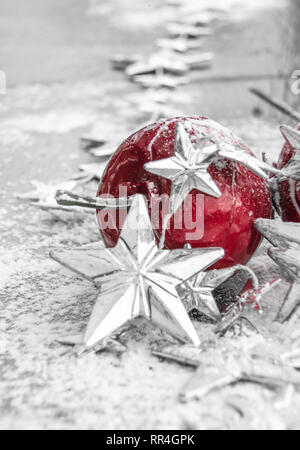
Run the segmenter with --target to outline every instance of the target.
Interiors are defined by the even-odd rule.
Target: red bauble
[[[222,158],[209,166],[209,172],[222,193],[221,198],[204,195],[204,235],[197,240],[187,241],[186,236],[191,230],[184,229],[175,229],[173,217],[165,237],[165,248],[170,249],[182,248],[189,242],[193,248],[208,247],[222,247],[226,253],[226,257],[213,268],[223,268],[247,263],[261,242],[261,235],[254,229],[254,221],[258,218],[271,218],[271,197],[268,184],[241,164]],[[120,197],[119,190],[120,186],[127,187],[129,196],[137,193],[146,195],[150,202],[154,195],[170,194],[171,186],[171,181],[151,174],[145,171],[144,166],[147,162],[170,157],[174,154],[174,138],[176,125],[179,121],[183,124],[191,139],[195,143],[195,130],[202,130],[217,137],[225,143],[243,148],[246,152],[251,153],[244,143],[227,129],[208,119],[199,117],[191,117],[161,121],[139,131],[127,139],[119,148],[111,160],[105,172],[97,196],[108,194],[114,197]],[[104,221],[102,213],[98,212],[99,225],[105,242],[108,247],[115,247],[123,223],[118,223],[114,226],[112,220],[107,227],[109,213]],[[192,202],[189,201],[189,212],[194,219],[196,204],[196,196],[200,192],[193,190],[192,195]],[[154,230],[158,243],[161,237],[162,225],[158,230]]]
[[[279,212],[281,214],[283,221],[288,222],[300,222],[300,183],[292,179],[288,179],[290,180],[278,183],[278,198],[275,199],[278,206]],[[279,169],[283,169],[294,155],[296,153],[290,143],[286,142],[282,150],[277,167]],[[299,131],[300,131],[300,126],[298,127]]]

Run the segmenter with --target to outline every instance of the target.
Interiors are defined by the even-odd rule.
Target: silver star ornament
[[[221,192],[208,171],[209,166],[219,157],[223,157],[242,164],[257,175],[265,179],[269,176],[265,171],[272,171],[278,174],[278,170],[248,154],[244,150],[240,150],[231,145],[219,142],[215,137],[205,135],[195,144],[192,143],[190,138],[183,125],[178,122],[175,132],[174,154],[172,157],[150,162],[145,164],[145,170],[155,175],[172,180],[172,185],[170,199],[170,215],[173,215],[181,205],[189,193],[195,189],[203,193],[217,198],[221,198]]]
[[[217,270],[213,270],[206,272],[202,272],[186,282],[179,288],[178,292],[184,303],[188,312],[196,311],[214,322],[219,322],[222,317],[220,312],[220,308],[226,298],[226,303],[236,301],[247,282],[251,277],[255,286],[259,283],[254,274],[250,273],[248,268],[241,266],[237,266],[232,268]]]
[[[286,178],[291,178],[297,181],[300,181],[300,131],[288,126],[284,125],[280,127],[280,129],[282,134],[289,146],[290,146],[295,150],[294,154],[285,167],[281,171],[281,177]]]
[[[193,145],[183,125],[179,122],[176,127],[174,149],[174,156],[168,158],[150,162],[144,165],[145,170],[155,175],[172,180],[172,185],[170,197],[170,214],[174,214],[181,205],[184,200],[191,191],[195,189],[201,192],[217,198],[221,198],[221,192],[208,171],[210,165],[218,154],[218,150],[215,145],[209,145],[200,150],[197,146]]]
[[[159,327],[180,341],[191,343],[196,346],[200,345],[199,338],[185,309],[177,293],[176,287],[197,273],[208,268],[224,256],[224,250],[219,248],[188,250],[160,251],[156,244],[145,198],[139,194],[133,198],[132,205],[126,219],[116,247],[104,250],[101,244],[94,244],[72,251],[56,252],[51,255],[53,259],[92,282],[101,289],[85,333],[82,339],[82,344],[86,350],[91,349],[103,340],[134,319],[140,317],[150,320]]]

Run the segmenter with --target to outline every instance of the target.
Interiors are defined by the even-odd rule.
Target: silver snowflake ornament
[[[90,349],[132,320],[138,317],[146,318],[180,341],[192,343],[197,346],[200,344],[198,336],[178,295],[176,288],[186,280],[209,267],[224,256],[224,250],[219,248],[188,250],[161,251],[157,247],[144,196],[136,195],[126,219],[117,246],[111,249],[103,249],[100,244],[91,245],[77,250],[51,253],[52,258],[68,268],[91,281],[101,289],[83,339],[82,344],[86,349]]]

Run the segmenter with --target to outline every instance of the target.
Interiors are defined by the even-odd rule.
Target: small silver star
[[[203,42],[198,40],[190,40],[184,37],[179,37],[175,39],[163,38],[157,39],[156,43],[159,47],[169,49],[175,51],[179,53],[185,53],[189,51],[190,50],[197,49],[201,49],[203,46]]]
[[[235,301],[251,276],[247,270],[243,270],[246,276],[241,277],[242,268],[239,266],[233,268],[218,270],[214,270],[198,274],[179,288],[178,292],[184,303],[188,312],[196,311],[212,320],[217,322],[221,320],[221,315],[217,298],[216,289],[222,285],[223,291],[227,293],[228,288],[235,293],[231,292],[231,298],[227,295],[227,301]],[[232,298],[232,293],[235,297]],[[238,275],[239,279],[235,276]]]
[[[52,258],[73,271],[93,282],[101,291],[98,297],[85,334],[82,343],[86,349],[90,349],[132,320],[138,317],[143,317],[151,321],[180,341],[192,343],[197,346],[200,344],[198,336],[182,303],[177,294],[176,287],[199,272],[206,269],[224,256],[224,250],[219,248],[190,250],[160,251],[157,246],[144,196],[137,195],[134,199],[124,224],[117,246],[111,249],[103,249],[101,245],[95,244],[77,250],[61,252],[51,254]]]
[[[178,123],[176,127],[175,135],[174,156],[168,158],[150,162],[145,165],[145,170],[155,175],[172,180],[172,185],[170,199],[170,214],[174,214],[191,191],[195,189],[201,192],[220,199],[221,192],[208,171],[209,166],[216,157],[218,153],[218,148],[214,145],[203,146],[202,150],[197,146],[193,145],[189,137],[182,124]]]
[[[92,149],[98,148],[101,147],[106,144],[107,140],[107,138],[101,137],[96,137],[88,135],[85,135],[80,137],[80,145],[83,150],[89,151]]]
[[[286,141],[288,145],[294,149],[294,154],[285,167],[281,171],[281,176],[284,178],[291,178],[297,181],[300,181],[300,131],[291,127],[284,125],[280,127],[282,134]]]
[[[177,77],[166,75],[162,73],[158,73],[154,75],[148,75],[134,76],[133,81],[139,84],[145,88],[159,89],[164,88],[174,90],[180,86],[188,84],[190,80],[188,77]]]
[[[183,60],[190,70],[201,70],[206,69],[210,67],[215,57],[214,53],[209,52],[205,52],[207,53],[201,53],[194,55],[189,55],[184,57]]]
[[[114,70],[119,70],[124,71],[131,65],[135,64],[141,59],[141,55],[123,55],[120,54],[112,56],[111,61],[112,66]]]
[[[234,384],[244,382],[248,382],[256,384],[272,389],[280,389],[290,384],[300,388],[300,375],[296,370],[278,360],[274,360],[273,355],[268,356],[265,351],[261,353],[254,350],[247,353],[241,350],[235,349],[221,349],[208,352],[202,353],[199,367],[193,376],[184,387],[180,395],[180,399],[185,402],[192,400],[200,400],[207,395],[213,392]]]
[[[47,211],[52,210],[69,211],[67,212],[75,211],[79,211],[79,209],[75,207],[71,208],[66,208],[61,205],[58,205],[56,201],[56,192],[59,190],[73,190],[79,184],[78,180],[71,180],[53,185],[46,184],[42,182],[33,180],[31,183],[36,190],[23,194],[18,194],[17,197],[22,200],[26,200],[31,202],[31,204],[40,208]]]
[[[164,73],[164,74],[168,73],[172,75],[184,75],[188,72],[189,68],[187,64],[182,61],[174,60],[174,55],[168,52],[164,52],[161,54],[157,54],[150,57],[148,61],[137,63],[128,67],[126,73],[129,78],[133,78],[137,76],[146,75],[156,74],[158,72]]]
[[[212,28],[204,27],[199,27],[191,25],[181,24],[176,23],[172,23],[167,26],[167,30],[170,35],[173,36],[186,36],[190,38],[198,38],[211,36],[214,34],[214,30]]]

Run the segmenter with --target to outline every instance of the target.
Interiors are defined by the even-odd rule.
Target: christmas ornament
[[[271,258],[279,265],[288,280],[297,281],[297,283],[300,283],[300,248],[296,249],[283,249],[271,248],[268,253]],[[300,290],[299,293],[300,295]]]
[[[192,400],[200,400],[207,395],[212,392],[234,384],[247,382],[261,385],[270,389],[281,389],[290,384],[300,389],[300,376],[297,371],[287,365],[283,365],[279,358],[276,362],[272,359],[267,359],[264,351],[260,357],[259,352],[252,351],[247,354],[242,351],[237,350],[220,354],[215,348],[213,351],[203,353],[201,362],[196,372],[183,389],[180,395],[180,399],[184,402]]]
[[[281,170],[281,176],[275,179],[277,183],[275,189],[275,201],[282,218],[286,222],[300,222],[300,131],[299,131],[287,126],[282,126],[281,131],[286,142],[279,159],[277,167]]]
[[[83,150],[87,151],[103,146],[105,143],[106,145],[106,139],[102,138],[99,139],[99,138],[91,136],[81,136],[80,139],[80,146]]]
[[[209,11],[203,12],[205,11],[198,13],[194,13],[178,18],[177,22],[181,24],[182,24],[199,27],[205,27],[211,25],[213,21],[217,18],[216,14],[211,11]]]
[[[286,249],[290,248],[294,248],[300,245],[300,225],[295,223],[285,223],[276,220],[258,219],[255,223],[256,228],[273,246]]]
[[[82,184],[88,183],[95,180],[100,181],[106,167],[107,163],[107,161],[103,161],[103,162],[87,164],[81,164],[79,167],[80,174],[74,176],[73,179],[78,181]]]
[[[271,218],[271,199],[268,185],[252,171],[267,178],[265,170],[268,166],[254,158],[245,145],[229,131],[212,121],[204,118],[194,117],[189,118],[172,119],[153,124],[137,132],[121,145],[111,160],[103,177],[98,195],[108,194],[114,197],[119,197],[120,188],[126,188],[129,196],[138,193],[146,195],[149,202],[149,212],[154,211],[157,204],[157,197],[164,195],[171,199],[171,209],[152,214],[154,223],[153,227],[158,242],[164,242],[166,248],[171,249],[182,248],[189,242],[193,248],[202,247],[220,247],[226,250],[226,258],[213,268],[224,268],[247,263],[261,241],[261,235],[252,227],[258,217]],[[114,223],[114,218],[108,218],[104,222],[113,224],[101,230],[106,244],[110,247],[116,244],[121,226]],[[195,157],[195,164],[202,159],[201,172],[195,171],[193,165],[189,166],[188,148]],[[219,199],[208,195],[200,196],[200,207],[198,195],[205,189],[212,194],[219,195]],[[173,183],[166,178],[166,174],[170,178],[177,174],[179,181],[183,180],[183,187],[173,179]],[[195,184],[201,191],[192,191],[191,195],[184,201],[187,193]],[[183,202],[182,206],[167,224],[168,216]],[[193,222],[193,226],[177,226],[178,217],[180,223]],[[155,170],[156,175],[149,172],[149,167],[154,170],[152,164],[159,167]],[[103,228],[103,216],[98,215],[99,225]],[[209,167],[208,162],[212,155],[216,156],[214,161]],[[177,128],[177,136],[174,156],[174,136]],[[185,165],[186,171],[177,163],[177,159]],[[171,159],[172,173],[167,171]]]
[[[104,163],[107,163],[108,159],[115,151],[118,147],[120,141],[118,141],[116,137],[114,139],[108,142],[104,145],[99,148],[97,148],[91,149],[89,153],[93,156],[99,158],[105,159]]]
[[[282,306],[280,310],[276,319],[276,321],[277,321],[282,324],[288,321],[293,315],[299,307],[300,305],[300,284],[295,281],[293,281],[286,295]]]
[[[174,56],[168,52],[164,52],[161,54],[157,54],[150,57],[148,61],[137,63],[128,67],[126,70],[126,73],[129,78],[133,78],[140,75],[145,75],[156,74],[157,72],[168,73],[174,75],[184,75],[188,72],[189,68],[186,64],[180,61],[174,60]]]
[[[250,277],[257,287],[259,282],[253,273],[249,273],[249,269],[239,266],[228,269],[218,270],[214,270],[204,273],[200,273],[182,285],[178,290],[179,295],[189,313],[195,311],[200,314],[213,321],[217,322],[221,320],[221,311],[224,301],[227,303],[236,301],[241,293]],[[243,271],[244,277],[240,276]]]
[[[280,279],[276,279],[259,288],[258,289],[256,281],[254,284],[254,289],[248,289],[243,292],[235,302],[228,308],[222,318],[222,322],[218,326],[215,333],[224,336],[229,331],[238,323],[246,322],[254,330],[261,335],[262,333],[261,327],[258,320],[258,313],[262,313],[261,306],[261,301],[268,294],[271,289],[275,288],[281,281]]]
[[[179,340],[199,345],[199,339],[176,291],[177,286],[197,273],[208,268],[224,255],[223,250],[219,248],[196,250],[160,251],[156,246],[152,227],[144,197],[138,194],[134,199],[117,244],[113,249],[104,249],[98,244],[93,244],[71,252],[62,252],[51,254],[53,259],[91,281],[101,289],[82,343],[86,349],[90,349],[135,318],[140,317],[147,318]]]
[[[134,76],[133,81],[148,89],[159,89],[163,88],[173,90],[180,86],[188,84],[190,80],[188,77],[177,76],[177,77],[165,75],[164,73],[158,73],[155,75],[148,75]]]
[[[194,55],[189,55],[184,57],[183,60],[190,70],[201,70],[206,69],[210,67],[215,57],[213,53],[211,53],[207,52],[207,53],[198,54]]]
[[[117,54],[119,55],[114,55],[111,59],[111,63],[114,70],[117,70],[124,71],[131,65],[135,64],[141,59],[141,55],[123,55]]]
[[[180,53],[185,53],[191,50],[201,49],[203,46],[203,41],[201,40],[191,40],[184,37],[179,37],[174,39],[166,38],[161,38],[156,40],[156,45],[161,48],[167,49]]]
[[[167,26],[167,32],[172,36],[184,36],[190,38],[196,38],[212,36],[214,34],[214,30],[212,28],[204,27],[199,27],[191,25],[180,24],[176,23],[172,23]]]
[[[76,179],[52,185],[37,181],[31,181],[31,183],[36,190],[23,194],[18,194],[17,198],[28,201],[34,206],[36,206],[43,210],[48,211],[53,211],[80,212],[81,210],[75,206],[71,208],[66,208],[62,205],[57,204],[56,198],[56,194],[58,190],[72,190],[80,184],[84,183],[80,177],[77,181]]]

